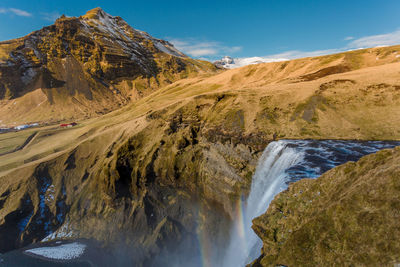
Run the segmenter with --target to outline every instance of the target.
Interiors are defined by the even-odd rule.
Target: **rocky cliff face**
[[[316,180],[310,179],[304,179],[289,186],[289,189],[276,196],[265,214],[253,220],[253,229],[263,241],[262,255],[251,266],[274,266],[278,265],[293,266],[341,266],[345,265],[364,266],[392,266],[399,263],[400,257],[398,240],[400,236],[398,224],[400,217],[399,211],[400,187],[400,148],[385,150],[364,157],[356,163],[350,162],[329,171]]]
[[[132,28],[123,19],[109,15],[99,8],[89,11],[85,16],[68,18],[63,16],[51,25],[22,38],[0,43],[0,113],[3,123],[19,121],[25,122],[42,120],[44,121],[86,117],[108,112],[150,93],[160,87],[179,79],[214,70],[214,66],[210,63],[192,60],[174,48],[172,44],[152,37],[146,33]]]

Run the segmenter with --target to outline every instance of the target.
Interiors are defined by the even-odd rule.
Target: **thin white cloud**
[[[58,12],[54,11],[55,12],[42,12],[41,15],[42,15],[42,19],[52,22],[53,22],[61,16],[62,15]]]
[[[345,47],[334,49],[321,50],[313,51],[305,52],[307,51],[290,51],[270,56],[273,57],[287,58],[289,59],[305,57],[310,57],[338,53],[347,51],[373,47],[386,46],[396,45],[400,44],[400,29],[390,33],[377,35],[367,36],[359,38],[355,38],[350,36],[345,38],[345,40],[349,41]]]
[[[230,47],[224,45],[219,42],[211,41],[199,41],[198,39],[192,38],[179,39],[175,38],[168,38],[169,42],[170,42],[179,50],[188,55],[195,57],[216,57],[228,54],[232,54],[241,50],[241,47],[235,46]]]
[[[278,58],[283,59],[291,59],[308,57],[312,57],[330,54],[342,52],[344,50],[342,49],[326,49],[326,50],[306,51],[293,50],[271,55],[262,58],[267,58],[274,59]]]
[[[369,47],[386,46],[400,44],[400,30],[395,31],[390,33],[377,35],[367,36],[351,41],[348,45],[348,47],[353,48]]]
[[[15,8],[0,8],[0,14],[8,14],[20,16],[25,17],[32,17],[33,15],[27,11]]]
[[[218,50],[211,48],[190,48],[188,49],[179,49],[181,50],[185,53],[195,57],[205,56],[209,56],[216,55],[218,52]]]
[[[26,11],[19,9],[13,8],[9,8],[10,11],[16,15],[21,16],[27,17],[31,17],[32,15],[32,14]]]

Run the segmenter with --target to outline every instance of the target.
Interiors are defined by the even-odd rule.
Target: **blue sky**
[[[319,1],[309,0],[245,0],[219,0],[186,1],[174,0],[164,1],[160,0],[146,1],[113,1],[71,0],[67,1],[45,0],[0,0],[0,40],[7,40],[25,35],[44,26],[52,24],[58,15],[78,16],[95,7],[100,6],[109,14],[122,17],[133,27],[147,32],[155,37],[170,40],[179,49],[191,56],[199,58],[216,59],[225,55],[237,57],[250,57],[255,56],[292,58],[330,53],[357,48],[383,45],[400,44],[400,0],[352,0]]]

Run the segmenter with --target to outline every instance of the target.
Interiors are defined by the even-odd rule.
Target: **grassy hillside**
[[[263,64],[228,71],[206,79],[195,78],[182,80],[164,88],[140,100],[136,103],[100,118],[83,121],[78,128],[69,129],[47,128],[40,129],[36,141],[24,149],[1,159],[0,170],[5,171],[11,169],[6,165],[32,161],[30,158],[38,159],[47,154],[76,146],[81,141],[96,135],[101,135],[106,128],[108,132],[115,129],[131,128],[140,121],[140,127],[145,127],[150,122],[144,118],[153,113],[161,113],[185,105],[194,105],[201,99],[208,99],[209,112],[201,120],[211,130],[215,131],[215,135],[224,135],[223,128],[239,132],[245,135],[258,134],[262,135],[264,140],[272,140],[274,136],[278,138],[322,138],[345,139],[398,139],[400,132],[399,124],[400,112],[399,103],[400,83],[396,69],[400,66],[398,62],[332,75],[311,81],[290,83],[275,83],[257,86],[255,81],[259,79],[258,69],[271,68],[270,64]],[[236,82],[232,82],[232,76],[246,74],[250,69],[255,69],[252,75],[245,75]],[[23,138],[16,137],[27,135],[25,131],[8,134],[23,142]],[[134,135],[135,131],[127,130],[126,135]],[[7,139],[3,139],[6,148]]]

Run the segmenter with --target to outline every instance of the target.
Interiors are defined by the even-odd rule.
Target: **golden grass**
[[[16,132],[12,132],[1,134],[0,135],[0,155],[10,152],[16,149],[22,145],[31,134],[35,132],[34,128],[29,130],[22,131]]]
[[[8,60],[10,57],[9,53],[19,46],[23,43],[22,40],[17,40],[14,42],[6,42],[0,43],[0,62]]]

